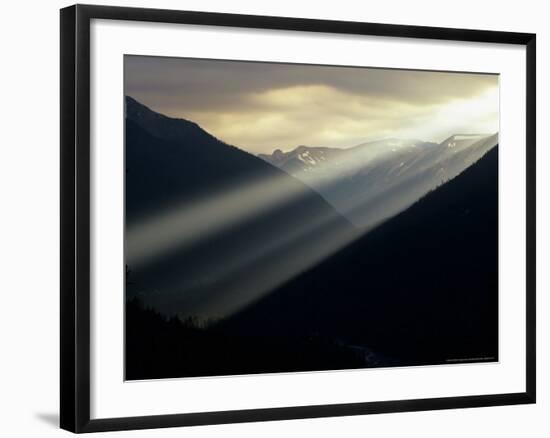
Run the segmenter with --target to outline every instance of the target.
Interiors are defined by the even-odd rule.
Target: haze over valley
[[[438,186],[457,175],[480,158],[498,142],[498,134],[457,134],[449,137],[439,144],[411,139],[387,139],[364,143],[347,149],[299,147],[287,153],[277,150],[270,155],[261,154],[259,157],[283,170],[307,184],[323,196],[342,214],[359,227],[370,228],[401,211]]]

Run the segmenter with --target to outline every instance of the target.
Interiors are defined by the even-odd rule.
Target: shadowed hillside
[[[448,361],[497,360],[498,298],[498,148],[495,147],[476,163],[454,179],[425,196],[408,209],[301,276],[288,283],[231,319],[221,323],[225,330],[245,336],[253,327],[256,337],[260,334],[303,337],[313,333],[330,336],[347,345],[357,345],[391,358],[401,364],[444,363]]]
[[[222,142],[191,121],[171,118],[155,112],[130,97],[126,97],[126,146],[125,150],[126,172],[126,207],[127,221],[131,223],[142,216],[189,201],[193,201],[225,191],[229,188],[236,187],[256,181],[284,179],[284,183],[297,190],[301,190],[302,202],[310,202],[303,208],[332,209],[320,196],[298,181],[260,159],[235,147]]]
[[[260,159],[239,149],[221,142],[192,122],[166,117],[151,110],[129,97],[126,101],[126,192],[125,261],[132,274],[132,280],[125,291],[128,299],[138,296],[143,302],[166,314],[194,315],[200,318],[223,317],[265,294],[337,249],[337,245],[356,232],[353,226],[336,212],[322,197],[303,183]]]

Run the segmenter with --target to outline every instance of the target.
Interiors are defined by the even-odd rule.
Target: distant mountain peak
[[[167,116],[163,114],[159,113],[145,105],[141,103],[134,98],[130,96],[125,96],[125,114],[127,118],[131,120],[138,121],[143,120],[147,118],[159,120],[167,120],[178,121],[193,126],[202,130],[202,128],[196,123],[192,121],[182,118],[176,118]]]
[[[201,142],[205,138],[213,139],[222,144],[228,146],[228,145],[205,130],[196,123],[182,118],[174,118],[158,113],[130,96],[125,96],[125,115],[126,119],[138,124],[142,128],[149,132],[153,136],[171,141]]]
[[[308,151],[310,148],[307,146],[303,145],[299,145],[292,151],[289,153],[297,153],[299,154]]]
[[[142,117],[148,114],[154,115],[158,118],[167,117],[163,115],[154,111],[145,105],[141,103],[134,98],[130,96],[125,96],[125,102],[126,116],[130,118],[134,116]]]
[[[332,158],[342,153],[343,149],[324,147],[316,147],[300,145],[295,148],[285,153],[279,149],[274,150],[273,154],[259,154],[258,157],[269,163],[282,169],[288,172],[293,173],[300,171],[307,172],[330,160]]]
[[[481,140],[490,138],[494,135],[490,134],[472,133],[463,134],[459,133],[460,134],[454,134],[449,137],[442,142],[441,141],[441,145],[449,148],[464,147],[468,147]]]

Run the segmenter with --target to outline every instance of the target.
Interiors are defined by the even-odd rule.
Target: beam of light
[[[240,310],[251,303],[256,301],[286,282],[322,261],[360,236],[364,232],[354,228],[343,228],[339,226],[332,226],[336,215],[330,214],[303,217],[300,225],[288,230],[284,235],[268,235],[261,241],[250,242],[245,251],[237,252],[231,259],[214,260],[208,265],[203,267],[203,271],[195,274],[198,278],[213,278],[220,287],[209,295],[200,290],[197,297],[191,297],[185,306],[185,312],[193,314],[226,317]]]
[[[206,318],[228,316],[268,293],[278,286],[318,263],[357,237],[360,233],[328,206],[325,213],[292,218],[292,227],[287,227],[282,234],[271,233],[268,229],[261,240],[247,241],[237,248],[232,248],[229,257],[218,255],[215,249],[208,261],[190,271],[183,266],[181,279],[172,279],[170,284],[159,286],[160,294],[151,295],[155,305],[168,313],[180,309],[182,314],[200,316]],[[161,257],[190,245],[199,244],[202,239],[224,229],[237,225],[253,216],[279,207],[310,190],[286,176],[251,181],[218,194],[214,197],[183,206],[129,227],[126,240],[128,266],[137,272],[150,269]],[[217,285],[213,291],[206,290],[199,285],[211,282]],[[193,283],[199,284],[198,288],[193,287]]]
[[[159,307],[165,311],[198,316],[206,319],[214,317],[227,317],[266,295],[294,277],[317,264],[362,235],[369,227],[360,230],[333,226],[336,216],[328,209],[326,214],[293,218],[293,226],[286,229],[284,233],[270,233],[268,229],[261,240],[248,241],[221,256],[213,252],[211,259],[188,273],[182,265],[185,277],[172,279],[170,284],[160,287],[160,294],[155,298]],[[264,179],[255,179],[212,196],[157,215],[129,227],[127,233],[127,260],[132,269],[147,269],[163,256],[181,248],[199,243],[203,239],[255,216],[281,207],[304,194],[304,188],[284,176]],[[379,221],[401,210],[433,188],[433,180],[417,185],[413,184],[414,177],[442,163],[441,157],[417,162],[414,170],[403,183],[407,186],[403,197],[391,192],[392,184],[364,199],[354,200],[346,206],[350,210],[376,198],[382,199],[381,215],[373,214],[373,221]],[[496,142],[496,135],[488,138],[458,139],[463,142],[460,147],[448,148],[450,156],[455,156],[459,150],[467,150],[473,145],[484,143],[487,148]],[[346,163],[355,167],[358,157]],[[205,282],[209,283],[206,288],[199,286]],[[192,287],[194,281],[199,287]],[[467,163],[462,163],[463,168],[467,167]]]
[[[304,194],[307,188],[285,175],[277,175],[267,178],[255,178],[212,195],[205,199],[198,199],[193,202],[188,202],[135,223],[127,224],[126,235],[126,259],[128,264],[136,268],[170,252],[196,243],[205,238],[229,228],[245,220],[279,207]]]
[[[454,177],[472,164],[498,143],[498,134],[489,135],[479,134],[452,135],[439,145],[417,143],[413,141],[395,139],[364,144],[347,150],[335,159],[316,163],[313,167],[293,172],[293,175],[324,195],[335,208],[354,222],[358,226],[370,228],[405,209],[421,197],[442,183]],[[364,185],[351,188],[344,195],[341,191],[333,192],[332,187],[339,187],[343,179],[356,177],[360,173]],[[364,211],[358,218],[356,214],[360,208]]]

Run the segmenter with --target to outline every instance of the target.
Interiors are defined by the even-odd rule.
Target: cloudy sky
[[[339,147],[349,147],[367,141],[391,137],[408,138],[439,142],[456,133],[493,133],[498,131],[498,76],[494,75],[326,66],[134,56],[126,55],[125,60],[125,94],[133,97],[154,110],[169,116],[192,120],[220,139],[253,153],[270,153],[275,149],[290,150],[299,145]]]

